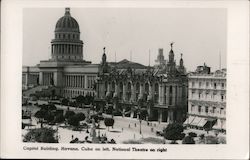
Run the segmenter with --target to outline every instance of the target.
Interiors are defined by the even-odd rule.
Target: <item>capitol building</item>
[[[44,94],[53,92],[55,95],[59,95],[65,97],[71,98],[75,97],[79,95],[86,95],[88,94],[94,96],[94,90],[93,90],[95,81],[98,71],[98,64],[92,64],[89,61],[83,60],[83,46],[84,44],[82,40],[80,40],[80,31],[78,23],[70,14],[70,9],[66,7],[64,16],[59,19],[56,24],[54,33],[54,37],[51,41],[51,59],[43,61],[39,61],[41,62],[35,66],[30,67],[26,66],[23,67],[23,78],[22,85],[24,90],[28,90],[23,93],[29,95],[33,93],[39,93]]]

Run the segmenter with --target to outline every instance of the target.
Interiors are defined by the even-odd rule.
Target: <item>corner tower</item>
[[[54,38],[51,42],[51,55],[52,61],[83,61],[83,43],[80,39],[80,33],[79,26],[76,20],[71,16],[70,12],[70,8],[65,8],[65,12],[64,16],[59,19],[56,24],[55,31],[54,30],[55,36]]]

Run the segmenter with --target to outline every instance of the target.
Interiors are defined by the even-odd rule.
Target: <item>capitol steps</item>
[[[38,92],[43,91],[43,90],[48,88],[48,86],[38,85],[40,86],[36,86],[27,90],[23,92],[23,95],[28,97],[32,94],[34,94]]]

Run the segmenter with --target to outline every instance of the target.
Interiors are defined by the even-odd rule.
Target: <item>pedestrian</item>
[[[122,127],[122,131],[123,133],[123,129]]]
[[[72,134],[72,141],[74,137]]]
[[[134,124],[135,126],[136,128],[136,123]]]
[[[128,127],[129,129],[130,127],[130,123]]]

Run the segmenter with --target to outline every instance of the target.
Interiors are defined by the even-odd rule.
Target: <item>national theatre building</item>
[[[36,94],[45,95],[52,92],[56,95],[67,98],[74,98],[80,95],[90,95],[95,96],[95,101],[97,106],[102,108],[111,107],[114,111],[122,113],[124,116],[137,117],[139,110],[147,111],[146,118],[149,120],[156,120],[166,122],[183,122],[186,118],[188,99],[188,79],[182,56],[180,60],[176,63],[175,56],[173,49],[173,42],[168,55],[168,60],[164,59],[163,49],[159,49],[159,54],[158,54],[155,66],[147,66],[126,60],[127,59],[117,62],[108,62],[104,47],[102,59],[100,64],[93,64],[83,59],[83,41],[80,40],[80,30],[77,21],[71,16],[69,8],[65,8],[65,15],[58,20],[55,27],[54,36],[51,42],[51,58],[48,60],[43,60],[35,66],[30,67],[24,66],[22,73],[23,96],[29,97],[30,94]]]
[[[159,49],[159,54],[156,61],[158,63],[154,67],[146,66],[126,60],[121,61],[116,63],[112,62],[107,62],[107,57],[104,52],[100,66],[97,84],[97,100],[109,101],[114,105],[111,105],[113,109],[122,113],[126,116],[128,116],[136,118],[141,109],[147,110],[147,119],[169,122],[183,122],[187,111],[188,81],[184,65],[183,64],[183,59],[181,58],[177,66],[174,56],[174,52],[171,45],[171,49],[169,53],[169,59],[167,63],[163,55],[163,49]]]

